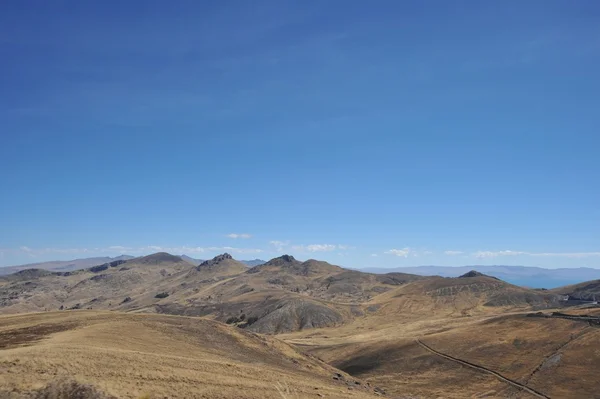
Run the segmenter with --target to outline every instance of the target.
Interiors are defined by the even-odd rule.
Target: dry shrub
[[[23,397],[27,399],[117,399],[116,397],[103,393],[91,385],[83,384],[73,380],[64,379],[51,382],[44,387],[29,394]]]

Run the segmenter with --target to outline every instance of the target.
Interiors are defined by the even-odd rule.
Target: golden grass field
[[[99,270],[82,270],[66,275],[35,271],[0,278],[0,358],[0,397],[23,398],[50,383],[70,378],[118,398],[364,398],[385,396],[398,399],[421,398],[600,398],[600,381],[595,372],[600,365],[600,328],[593,323],[572,319],[526,316],[541,309],[548,315],[559,303],[555,294],[517,287],[491,277],[474,274],[459,278],[424,277],[398,274],[376,275],[352,271],[314,260],[301,262],[284,255],[252,270],[224,255],[197,267],[169,254],[156,254]],[[567,308],[570,314],[600,314],[600,309]],[[65,310],[80,305],[94,310]]]
[[[509,384],[490,374],[457,363],[432,353],[421,346],[418,340],[440,352],[492,371],[541,393],[541,397],[558,398],[599,398],[600,381],[596,371],[600,365],[600,329],[583,322],[560,319],[527,317],[525,312],[509,312],[509,314],[480,314],[472,317],[438,316],[429,317],[409,316],[402,322],[389,316],[378,319],[370,317],[340,327],[283,334],[278,337],[371,384],[385,387],[390,397],[444,398],[536,398],[532,394]]]
[[[78,382],[91,384],[108,394],[121,398],[316,398],[320,397],[341,398],[375,398],[372,390],[360,381],[344,374],[345,382],[331,378],[339,371],[313,358],[300,354],[290,346],[276,339],[245,332],[237,328],[209,320],[174,316],[85,311],[52,312],[0,317],[0,386],[5,397],[14,397],[63,377],[75,378]]]

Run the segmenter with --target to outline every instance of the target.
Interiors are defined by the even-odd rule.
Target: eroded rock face
[[[458,277],[461,278],[466,278],[483,276],[490,277],[488,276],[487,276],[482,273],[478,272],[474,270],[472,270]]]
[[[213,258],[213,259],[202,262],[198,267],[198,269],[203,268],[201,267],[211,266],[219,263],[226,260],[232,260],[233,258],[230,254],[226,253],[224,253]]]
[[[306,329],[315,328],[330,327],[343,323],[343,316],[335,310],[317,302],[297,299],[287,301],[279,302],[274,310],[262,317],[247,328],[251,331],[268,334],[272,334],[295,331]]]

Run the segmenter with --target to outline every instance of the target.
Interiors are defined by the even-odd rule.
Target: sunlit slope
[[[114,312],[76,311],[72,312],[56,312],[0,317],[0,390],[23,392],[65,376],[73,378],[80,382],[92,384],[103,391],[121,398],[137,398],[145,394],[160,398],[282,398],[280,391],[289,392],[294,397],[317,397],[317,392],[326,397],[342,397],[365,398],[372,397],[372,390],[363,383],[338,371],[314,358],[302,355],[287,344],[273,338],[267,338],[213,321],[175,316],[129,314]]]

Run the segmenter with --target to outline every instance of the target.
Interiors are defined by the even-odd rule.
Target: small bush
[[[132,301],[132,298],[131,297],[127,297],[121,302],[122,304],[125,303]]]
[[[258,319],[258,317],[254,316],[250,316],[252,317],[248,317],[247,322],[248,325],[251,325],[255,323]]]
[[[111,267],[116,267],[122,264],[126,263],[126,261],[124,260],[118,260],[116,261],[110,262],[109,265]]]
[[[166,292],[161,292],[163,293],[159,293],[155,295],[155,299],[156,298],[162,299],[167,297],[170,295]]]
[[[93,385],[82,384],[76,381],[70,380],[59,380],[50,383],[44,387],[31,393],[25,398],[36,399],[112,399],[116,399],[114,396],[106,394],[98,390]]]
[[[89,268],[90,272],[97,273],[108,269],[109,267],[109,265],[108,264],[104,264],[102,265],[96,266]]]

